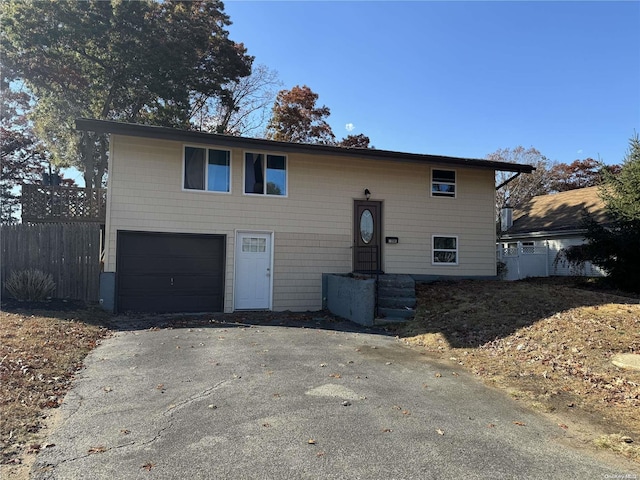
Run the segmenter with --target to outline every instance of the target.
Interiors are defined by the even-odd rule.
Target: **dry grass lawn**
[[[618,353],[640,353],[640,299],[596,291],[585,281],[566,279],[537,279],[510,283],[489,281],[440,282],[418,286],[418,309],[414,321],[397,328],[396,333],[408,343],[425,349],[430,355],[458,364],[483,378],[487,383],[506,390],[515,398],[526,402],[534,408],[553,415],[561,428],[569,428],[569,424],[588,428],[590,440],[597,446],[611,449],[640,462],[640,371],[621,369],[611,364],[611,357]]]
[[[408,343],[423,349],[427,354],[470,370],[495,387],[506,389],[513,397],[555,417],[560,428],[588,432],[589,440],[599,447],[611,449],[640,462],[640,371],[624,370],[611,364],[611,357],[618,353],[640,353],[640,299],[596,291],[572,280],[546,279],[508,283],[489,281],[441,282],[418,286],[419,304],[416,317],[412,322],[394,328],[395,332]],[[85,356],[108,332],[109,316],[98,310],[27,310],[23,308],[0,312],[0,461],[0,475],[10,479],[27,478],[29,465],[38,451],[47,445],[40,430],[47,418],[61,402]],[[287,314],[287,321],[304,321],[304,315]]]
[[[12,312],[2,311],[0,317],[0,462],[8,479],[13,471],[6,465],[19,466],[26,458],[44,447],[38,434],[51,410],[60,404],[71,383],[74,375],[81,367],[86,354],[95,347],[100,338],[108,334],[108,330],[99,325],[106,316],[103,312],[90,310],[64,311],[44,311],[19,309]]]

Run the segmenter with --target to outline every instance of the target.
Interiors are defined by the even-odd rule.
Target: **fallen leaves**
[[[151,469],[156,465],[150,462],[149,462],[139,467],[147,471],[151,471]]]
[[[41,445],[39,444],[30,444],[26,451],[27,454],[37,454],[40,450],[41,449]]]
[[[105,446],[101,445],[100,446],[92,447],[88,449],[88,454],[92,454],[103,453],[107,451],[107,449]]]
[[[503,282],[467,281],[425,284],[417,287],[418,306],[414,320],[397,327],[396,332],[405,343],[422,347],[423,351],[466,368],[497,386],[516,393],[517,397],[545,411],[554,411],[572,416],[562,421],[562,425],[570,425],[568,419],[589,423],[591,418],[582,412],[591,412],[604,418],[609,425],[634,435],[640,434],[640,424],[637,413],[640,409],[640,372],[620,369],[610,362],[615,353],[640,352],[640,306],[636,296],[632,299],[610,295],[604,291],[586,291],[584,279],[579,286],[569,279],[536,279],[507,285]],[[440,371],[430,374],[438,378],[456,373]]]
[[[7,311],[3,308],[0,338],[0,463],[6,463],[29,448],[32,435],[41,428],[44,410],[59,407],[75,373],[81,368],[84,357],[96,344],[97,340],[109,334],[107,329],[86,323],[82,320],[102,320],[102,314],[71,310],[61,312],[49,311],[40,313],[35,311],[29,315]],[[30,308],[26,302],[20,309]]]
[[[512,422],[514,425],[521,426],[526,426],[526,423],[518,421],[514,421]]]

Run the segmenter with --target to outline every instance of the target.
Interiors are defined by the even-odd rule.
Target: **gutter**
[[[587,230],[583,229],[571,229],[573,230],[555,231],[547,231],[529,232],[509,234],[503,234],[499,236],[500,241],[511,240],[516,240],[534,238],[554,238],[570,236],[579,236],[583,237]]]

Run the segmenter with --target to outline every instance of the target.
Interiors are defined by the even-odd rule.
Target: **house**
[[[598,223],[606,224],[607,220],[604,203],[598,193],[598,187],[588,187],[554,194],[535,196],[523,205],[512,210],[508,207],[502,211],[501,228],[499,243],[499,256],[507,265],[507,279],[512,280],[533,276],[570,275],[603,276],[603,271],[588,262],[580,270],[560,260],[556,261],[557,254],[562,249],[570,246],[583,244],[585,231],[581,224],[584,211],[589,212]]]
[[[495,170],[530,174],[532,166],[475,159],[280,142],[89,119],[77,119],[76,129],[110,134],[110,161],[107,199],[104,270],[101,276],[101,301],[106,309],[121,311],[231,311],[249,309],[305,311],[323,308],[323,273],[404,273],[417,278],[495,277]]]

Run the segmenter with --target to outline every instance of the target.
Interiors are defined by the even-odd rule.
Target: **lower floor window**
[[[432,264],[445,264],[458,265],[458,236],[434,236],[432,238]]]

